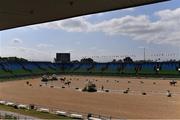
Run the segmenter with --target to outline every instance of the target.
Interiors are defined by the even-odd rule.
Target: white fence
[[[58,108],[48,108],[44,106],[32,104],[28,104],[30,105],[15,102],[6,100],[0,100],[0,104],[5,105],[6,105],[18,108],[19,109],[32,109],[31,107],[33,106],[33,109],[39,111],[40,112],[55,114],[57,115],[70,117],[71,118],[82,119],[97,120],[106,120],[117,119],[121,119],[119,118],[118,118],[110,116],[100,115],[91,113],[79,112],[68,110],[66,110]]]

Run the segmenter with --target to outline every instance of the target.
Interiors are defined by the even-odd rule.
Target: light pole
[[[144,62],[146,59],[146,51],[145,47],[143,48],[144,52]]]
[[[145,62],[146,59],[146,48],[144,47],[140,47],[138,48],[143,49],[143,56]]]

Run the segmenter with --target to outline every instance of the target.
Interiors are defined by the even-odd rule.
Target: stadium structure
[[[90,112],[91,112],[99,117],[91,120],[101,120],[101,115],[107,115],[111,119],[116,118],[116,116],[121,117],[121,119],[128,118],[151,118],[177,118],[179,115],[179,87],[176,87],[177,81],[173,80],[172,81],[158,80],[154,82],[138,76],[149,77],[173,77],[180,77],[180,61],[158,62],[146,62],[145,59],[141,62],[112,62],[102,63],[94,62],[90,63],[76,62],[61,62],[61,60],[54,63],[48,62],[16,61],[0,61],[0,81],[7,81],[7,79],[17,78],[21,78],[27,81],[23,81],[7,82],[0,84],[2,89],[1,95],[0,104],[7,105],[15,108],[18,104],[22,105],[27,104],[33,109],[39,107],[38,112],[51,113],[55,113],[54,111],[50,112],[51,108],[56,107],[58,114],[70,118],[78,117],[82,118],[82,115],[76,114],[79,112],[85,115],[86,118],[91,116]],[[22,0],[0,0],[0,31],[20,27],[70,18],[85,15],[133,7],[155,3],[168,1],[170,0],[95,0],[97,1],[89,0],[32,0],[28,1]],[[97,84],[97,94],[80,93],[84,82],[89,82],[84,88],[88,88],[89,84],[95,89]],[[42,81],[43,76],[50,79],[49,75],[63,77],[54,81],[52,80],[48,83]],[[113,76],[127,76],[127,78],[119,78]],[[167,98],[164,97],[164,92],[167,91]],[[108,78],[98,76],[112,76]],[[169,99],[173,95],[174,99]],[[91,79],[95,84],[90,82]],[[138,78],[130,78],[130,76]],[[35,77],[35,80],[30,78]],[[67,112],[71,115],[66,115]],[[24,79],[26,76],[28,80]],[[126,94],[125,97],[121,95]],[[82,102],[83,99],[86,100]]]
[[[0,19],[1,17],[0,24],[0,30],[5,30],[19,27],[41,23],[64,19],[78,16],[85,15],[102,12],[115,10],[122,9],[144,5],[156,3],[160,2],[169,1],[170,0],[108,0],[94,1],[88,0],[84,1],[78,0],[53,0],[55,1],[48,0],[44,1],[44,0],[33,1],[15,0],[14,1],[8,0],[2,0],[0,3]],[[179,63],[175,62],[159,63],[124,63],[120,64],[108,63],[95,63],[91,64],[71,63],[64,64],[60,63],[40,62],[0,62],[0,77],[13,77],[26,76],[39,75],[49,73],[49,74],[53,73],[70,74],[85,74],[90,75],[88,74],[113,75],[175,75],[179,76],[180,72],[180,67]]]
[[[78,0],[57,0],[53,1],[47,0],[30,1],[18,0],[10,1],[12,0],[2,0],[0,3],[0,19],[0,30],[5,30],[13,28],[47,22],[69,18],[84,15],[108,11],[133,7],[155,3],[159,2],[170,1],[168,0],[106,0],[96,1],[88,0],[84,1]],[[176,62],[150,63],[123,63],[119,64],[109,63],[100,63],[86,64],[72,63],[64,64],[60,63],[40,62],[0,62],[0,77],[13,77],[26,76],[39,75],[49,73],[73,74],[110,75],[168,75],[179,76],[180,72],[180,64]]]
[[[155,76],[164,77],[162,76],[169,77],[180,77],[180,62],[153,62],[133,63],[61,63],[41,62],[1,62],[0,65],[0,78],[22,77],[29,76],[33,76],[47,74],[65,74],[86,75],[108,75],[127,76]]]

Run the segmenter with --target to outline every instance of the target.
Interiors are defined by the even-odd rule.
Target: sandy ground
[[[48,107],[52,107],[57,108],[64,110],[70,110],[80,112],[99,114],[101,115],[110,116],[117,118],[134,119],[150,118],[163,119],[167,118],[170,119],[180,119],[180,81],[175,87],[168,84],[171,79],[164,80],[162,79],[129,78],[111,77],[71,76],[60,76],[65,78],[71,82],[70,86],[66,86],[60,80],[51,82],[49,82],[47,86],[43,84],[42,88],[38,85],[42,84],[41,78],[25,80],[17,81],[13,81],[0,83],[0,99],[14,101],[22,103],[31,104],[36,104]],[[87,81],[87,80],[91,80],[96,84],[98,89],[100,90],[103,84],[105,90],[109,88],[110,92],[106,92],[86,93],[75,90],[76,87],[82,89]],[[172,92],[172,97],[166,97],[166,91],[169,90]],[[127,94],[122,94],[125,89],[130,88],[130,92]],[[29,81],[33,86],[28,86],[25,81]],[[148,95],[141,95],[142,92],[146,92]],[[52,84],[55,88],[49,88]],[[157,84],[153,84],[154,81]],[[63,85],[65,88],[61,88]],[[144,83],[139,82],[143,81]],[[130,83],[127,82],[130,81]]]

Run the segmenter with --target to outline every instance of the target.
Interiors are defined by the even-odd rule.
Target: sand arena
[[[55,81],[51,81],[46,85],[41,82],[41,78],[29,79],[17,81],[12,81],[0,83],[0,99],[13,101],[28,104],[35,104],[45,106],[51,108],[59,108],[63,110],[68,110],[80,112],[91,113],[114,117],[115,118],[135,119],[146,118],[163,118],[175,119],[180,118],[180,82],[175,86],[170,86],[169,81],[173,79],[168,79],[164,80],[160,78],[131,78],[111,77],[89,76],[59,76],[59,78],[66,77],[66,80],[71,82],[69,86],[64,84],[61,80]],[[99,92],[93,93],[80,92],[77,88],[82,89],[88,80],[93,81],[96,85]],[[172,97],[167,97],[166,94],[167,90],[170,90],[172,94]],[[130,89],[128,94],[125,94],[122,92],[128,88]],[[109,92],[101,92],[102,86],[104,87],[104,90],[109,90]],[[33,85],[29,87],[26,83],[28,81]],[[147,95],[141,95],[144,91]],[[53,85],[53,88],[49,87]]]

